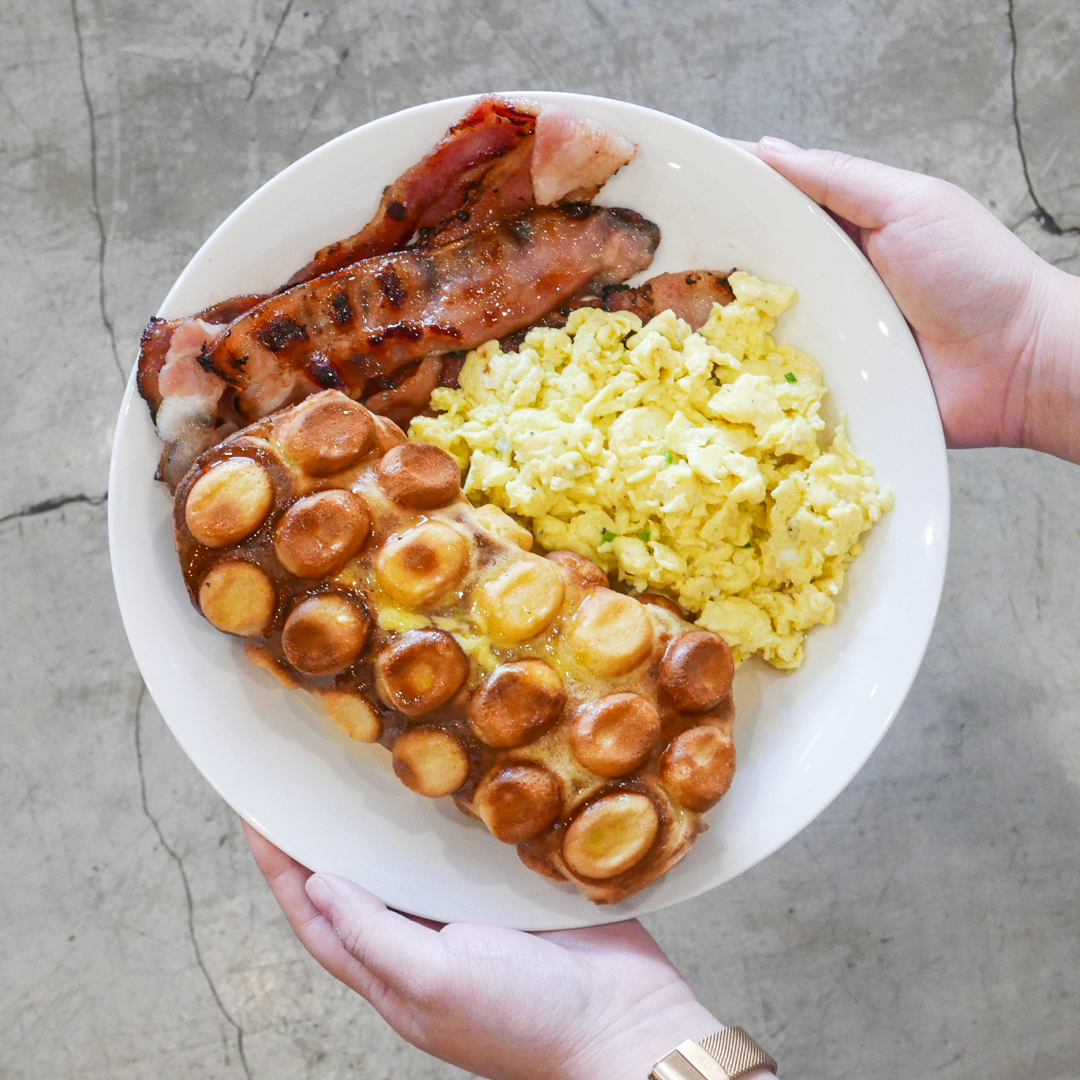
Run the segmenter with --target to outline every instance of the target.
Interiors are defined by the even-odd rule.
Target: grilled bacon
[[[727,305],[736,299],[726,281],[735,268],[726,272],[698,270],[661,274],[636,287],[614,284],[600,288],[592,287],[567,300],[535,322],[533,326],[562,327],[572,311],[582,307],[594,307],[609,311],[631,311],[646,322],[669,308],[694,329],[698,329],[707,321],[714,303]],[[519,351],[529,327],[500,338],[500,346],[505,351]]]
[[[624,281],[650,264],[660,237],[658,228],[633,211],[566,203],[500,219],[460,241],[433,249],[413,249],[347,267],[267,300],[224,330],[200,357],[203,367],[237,389],[237,410],[249,423],[322,388],[341,389],[356,399],[369,381],[420,357],[470,348],[528,325],[590,284],[603,285]]]
[[[499,217],[538,205],[551,205],[560,201],[589,202],[612,175],[635,156],[636,146],[614,133],[565,109],[490,96],[479,99],[468,113],[448,131],[432,151],[386,188],[374,218],[358,233],[324,248],[282,288],[286,289],[355,262],[404,249],[416,235],[420,244],[432,246],[453,242]]]
[[[695,329],[699,329],[708,320],[714,303],[726,305],[736,300],[727,280],[734,269],[724,272],[698,270],[661,274],[636,287],[615,284],[604,289],[603,306],[608,311],[630,310],[646,321],[669,309]]]
[[[590,200],[610,176],[636,154],[634,145],[591,121],[556,107],[489,96],[479,99],[428,155],[385,189],[377,214],[358,234],[324,248],[275,295],[278,300],[291,295],[297,285],[412,247],[416,265],[426,265],[418,252],[454,244],[509,217],[516,218],[543,203]],[[173,486],[199,452],[264,412],[262,403],[284,393],[287,402],[328,385],[343,385],[333,362],[312,353],[304,371],[284,371],[270,364],[270,386],[259,389],[247,373],[247,395],[241,403],[229,384],[238,380],[215,371],[210,355],[220,344],[220,327],[262,307],[270,297],[238,296],[192,316],[176,320],[152,319],[143,335],[137,382],[166,447],[157,475]],[[388,317],[386,327],[371,324],[368,337],[384,337],[383,359],[369,368],[375,378],[368,391],[367,404],[404,424],[426,406],[425,394],[455,366],[440,354],[469,347],[461,343],[468,337],[452,320],[423,324]],[[275,354],[300,341],[288,317],[264,326],[260,344]],[[405,300],[395,266],[374,268],[383,298]],[[566,299],[561,282],[553,294],[545,283],[527,309],[541,315],[539,296],[550,296],[552,305]],[[510,308],[495,320],[501,328],[524,325]],[[363,366],[344,386],[356,394],[369,374]],[[460,298],[442,312],[469,311]],[[344,325],[346,310],[340,299],[333,315]],[[619,276],[610,271],[600,274],[590,287]],[[424,362],[400,373],[394,369],[421,357]],[[481,277],[492,271],[476,268]]]
[[[543,106],[537,115],[534,135],[490,165],[482,177],[468,189],[460,207],[432,230],[421,229],[419,242],[433,246],[457,240],[499,217],[538,205],[544,206],[562,202],[589,202],[615,172],[634,157],[637,147],[616,134],[571,112],[551,106]]]
[[[403,249],[418,230],[436,227],[461,207],[469,190],[478,184],[491,163],[524,143],[530,144],[535,131],[536,112],[528,105],[490,96],[479,99],[468,113],[448,131],[432,151],[385,189],[376,215],[359,233],[325,247],[286,283],[286,289],[361,260]]]

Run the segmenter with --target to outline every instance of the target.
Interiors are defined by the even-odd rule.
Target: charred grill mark
[[[447,326],[436,324],[420,324],[404,321],[389,326],[380,332],[372,335],[368,339],[368,343],[371,348],[377,348],[391,340],[398,340],[419,341],[426,335],[439,336],[450,339],[459,339],[463,336],[461,330],[454,326]]]
[[[534,235],[534,230],[531,221],[525,217],[521,217],[509,223],[508,230],[513,238],[523,247],[527,246],[532,242]]]
[[[400,308],[408,297],[408,292],[405,288],[395,268],[391,264],[375,276],[386,300],[395,309]]]
[[[610,208],[610,212],[618,219],[636,230],[642,231],[648,236],[654,251],[660,240],[660,230],[658,226],[635,211],[625,208]],[[598,208],[589,204],[579,204],[590,212],[595,212]]]
[[[368,343],[371,348],[377,348],[383,345],[387,340],[400,339],[418,341],[423,337],[423,327],[419,324],[407,322],[400,322],[386,327],[383,331],[369,336]]]
[[[424,328],[425,331],[431,334],[453,339],[461,339],[462,333],[458,327],[435,324],[427,324]]]
[[[227,381],[230,381],[221,370],[216,366],[208,344],[204,344],[196,360],[206,373],[217,375]],[[248,361],[248,356],[244,354],[230,359],[230,363],[242,372]]]
[[[392,200],[388,205],[386,211],[388,217],[399,223],[405,220],[407,210],[403,203],[397,200]]]
[[[280,316],[270,321],[268,325],[256,331],[256,336],[261,343],[272,352],[276,353],[281,351],[291,343],[308,340],[308,334],[306,329],[296,321],[286,316]]]
[[[392,339],[396,338],[400,339],[416,341],[422,339],[424,332],[423,326],[414,323],[406,322],[401,322],[387,327],[384,332],[385,339]]]
[[[326,389],[334,389],[347,392],[348,386],[330,360],[320,352],[315,352],[308,359],[305,366],[312,378],[321,386]]]
[[[336,325],[343,326],[353,321],[355,314],[346,292],[342,290],[331,299],[332,317]]]
[[[584,219],[589,217],[597,209],[593,205],[586,203],[562,203],[559,208],[569,216],[576,219]]]
[[[407,364],[393,372],[370,379],[365,387],[365,393],[372,393],[384,391],[396,388],[404,381],[417,372],[422,361],[418,359]]]

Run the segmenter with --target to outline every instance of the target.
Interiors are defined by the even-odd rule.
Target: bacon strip
[[[534,140],[530,137],[488,167],[481,178],[469,187],[461,204],[435,226],[422,228],[417,242],[422,246],[434,247],[453,242],[478,230],[491,221],[508,214],[521,212],[535,205],[531,167]]]
[[[479,99],[466,116],[451,128],[430,153],[386,188],[375,216],[359,233],[320,250],[311,261],[287,282],[285,289],[356,262],[404,248],[418,229],[435,227],[461,206],[470,187],[477,183],[490,163],[517,147],[524,140],[531,140],[535,130],[536,112],[526,105],[491,96]]]
[[[422,161],[408,170],[385,190],[377,214],[358,234],[324,248],[275,295],[290,294],[290,287],[405,248],[411,242],[429,250],[456,243],[508,217],[566,198],[590,200],[610,175],[634,156],[636,147],[605,129],[563,109],[488,96],[479,100]],[[242,423],[264,414],[264,403],[276,399],[280,405],[341,381],[333,362],[314,353],[305,369],[287,373],[273,367],[267,386],[254,385],[236,413],[236,394],[225,392],[226,380],[210,370],[211,359],[192,356],[192,342],[209,344],[215,327],[239,320],[270,299],[264,296],[238,296],[183,320],[152,320],[144,332],[138,370],[138,386],[167,445],[158,474],[173,486],[186,461]],[[423,409],[434,384],[455,375],[459,362],[446,363],[440,352],[466,349],[453,322],[429,324],[427,328],[448,332],[432,334],[390,322],[386,328],[390,341],[384,360],[371,369],[378,382],[363,391],[366,367],[353,393],[369,393],[368,406],[404,424]],[[295,331],[283,324],[265,329],[271,353],[291,345]],[[384,266],[380,287],[385,297],[392,297],[397,287]],[[396,367],[420,356],[426,359],[416,369],[393,376]],[[554,294],[554,304],[564,297],[561,284]],[[249,416],[255,398],[263,403]],[[204,373],[196,361],[208,364]]]
[[[600,125],[571,112],[551,106],[543,106],[537,119],[531,170],[535,200],[538,205],[550,205],[559,201],[590,201],[613,174],[636,155],[636,146]]]
[[[142,334],[140,353],[137,370],[137,386],[141,395],[148,404],[152,419],[156,419],[164,397],[160,383],[161,372],[168,359],[174,336],[178,329],[188,323],[197,322],[217,327],[227,325],[268,298],[264,295],[241,295],[212,306],[192,316],[171,320],[152,318]]]
[[[708,320],[714,303],[726,305],[736,300],[727,280],[734,268],[726,272],[699,270],[662,274],[652,278],[635,288],[617,284],[604,289],[603,306],[608,311],[628,310],[633,312],[646,321],[669,309],[695,329],[699,328]]]
[[[544,105],[537,116],[534,135],[493,163],[484,174],[466,193],[464,202],[427,237],[421,229],[421,242],[432,246],[455,241],[499,217],[537,205],[552,205],[561,201],[589,202],[613,174],[635,156],[636,146],[616,134],[569,111]]]
[[[203,369],[199,361],[202,351],[218,334],[220,327],[193,317],[173,327],[160,322],[152,323],[147,332],[153,339],[153,353],[160,361],[153,370],[140,368],[139,385],[144,397],[150,402],[158,434],[166,446],[159,464],[157,476],[174,488],[198,455],[239,428],[231,405],[233,394],[223,379]]]
[[[420,243],[432,246],[453,242],[496,218],[537,205],[551,205],[560,201],[589,202],[613,174],[635,156],[636,146],[616,134],[565,109],[488,96],[480,99],[427,156],[387,187],[374,218],[358,234],[325,247],[285,285],[285,289],[359,261],[403,249],[418,232]]]
[[[534,204],[529,170],[537,107],[528,103],[518,104],[489,95],[478,100],[470,110],[423,159],[386,188],[376,216],[357,234],[323,248],[277,292],[363,259],[402,249],[418,230],[428,233],[429,243],[445,243],[471,232],[503,209],[522,210]],[[242,294],[191,316],[174,320],[152,319],[144,331],[138,369],[138,387],[155,419],[162,400],[157,380],[175,331],[191,319],[222,326],[242,316],[268,297]],[[485,185],[482,180],[495,163],[508,154],[512,160]],[[443,236],[432,238],[444,226]],[[473,209],[465,209],[471,198]]]
[[[442,381],[444,362],[442,356],[428,356],[407,365],[387,378],[389,385],[382,389],[378,389],[365,398],[364,404],[371,411],[388,417],[405,431],[414,417],[429,410],[431,394]]]
[[[603,285],[625,280],[650,265],[659,239],[659,229],[633,211],[576,204],[549,208],[536,208],[495,222],[465,239],[434,249],[415,249],[362,262],[273,297],[234,323],[205,352],[201,362],[238,390],[238,410],[249,423],[320,388],[337,388],[359,398],[368,379],[388,373],[419,357],[473,347],[527,325],[592,283]]]
[[[735,268],[724,273],[701,270],[686,271],[659,275],[636,287],[614,284],[583,292],[569,299],[535,322],[533,326],[562,327],[572,311],[582,307],[594,307],[609,311],[627,310],[637,314],[644,323],[669,308],[694,329],[699,329],[710,316],[713,303],[730,304],[735,298],[726,281]],[[518,352],[531,326],[500,338],[500,346],[504,352]]]

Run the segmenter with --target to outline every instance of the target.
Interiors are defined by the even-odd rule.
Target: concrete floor
[[[464,1075],[404,1045],[366,1005],[316,967],[291,936],[250,860],[234,816],[187,763],[142,689],[113,602],[105,531],[107,470],[114,416],[141,328],[201,240],[249,192],[302,153],[359,122],[429,99],[492,88],[551,87],[627,98],[743,139],[771,133],[939,174],[968,187],[1044,257],[1080,273],[1080,6],[1073,0],[675,0],[662,5],[601,0],[403,0],[393,5],[325,0],[194,0],[186,5],[114,0],[8,0],[0,9],[2,430],[10,466],[0,471],[0,565],[4,579],[0,769],[5,871],[0,877],[0,1074],[5,1080],[396,1077],[405,1080]],[[1080,620],[1080,469],[1023,451],[954,453],[954,544],[941,614],[920,678],[888,738],[855,782],[815,824],[768,861],[724,888],[646,921],[711,1009],[757,1034],[782,1062],[784,1078],[1080,1079]]]

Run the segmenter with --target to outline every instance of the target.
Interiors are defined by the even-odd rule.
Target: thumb
[[[949,188],[944,181],[832,150],[804,149],[784,140],[772,137],[763,137],[755,148],[757,156],[783,175],[816,202],[860,228],[877,229],[908,216],[925,203],[935,187]]]
[[[424,995],[441,974],[445,948],[438,932],[427,925],[422,925],[388,908],[375,896],[355,883],[334,874],[320,873],[312,876],[306,883],[306,891],[313,904],[330,922],[349,954],[393,991],[408,999]]]

